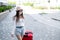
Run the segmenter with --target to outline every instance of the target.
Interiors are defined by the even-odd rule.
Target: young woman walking
[[[13,22],[14,21],[16,26],[15,27],[12,32],[11,36],[12,36],[13,38],[14,32],[18,40],[22,40],[24,33],[24,18],[23,13],[23,9],[19,8],[18,9],[20,10],[16,10],[16,14],[13,18]]]

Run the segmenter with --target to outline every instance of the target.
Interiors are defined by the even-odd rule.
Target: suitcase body
[[[22,40],[33,40],[33,35],[32,31],[29,31],[29,30],[25,32],[25,35],[24,35]]]

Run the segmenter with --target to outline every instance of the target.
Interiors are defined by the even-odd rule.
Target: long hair
[[[16,15],[13,17],[16,17],[16,22],[18,22],[20,18],[24,18],[23,13],[22,11],[23,11],[21,8],[20,10],[16,10]],[[19,15],[20,12],[22,12],[22,14]]]

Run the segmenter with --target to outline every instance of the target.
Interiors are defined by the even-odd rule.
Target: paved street
[[[58,28],[56,28],[60,26],[60,25],[56,27],[53,26],[48,25],[44,23],[42,23],[46,21],[41,22],[41,21],[38,20],[44,20],[42,19],[36,20],[35,18],[31,16],[31,15],[35,16],[32,14],[24,14],[25,20],[25,24],[26,30],[32,30],[33,34],[33,40],[60,40],[60,29]],[[12,11],[12,12],[7,15],[5,19],[0,22],[0,36],[1,34],[0,39],[3,40],[17,40],[17,38],[16,37],[12,38],[11,36],[11,32],[14,27],[14,25],[12,19],[12,18],[15,14],[15,10]],[[34,15],[37,17],[39,16],[36,16],[37,14]],[[43,18],[41,15],[40,18]],[[46,17],[46,16],[45,15],[45,17]]]
[[[50,26],[52,26],[60,29],[60,13],[57,13],[53,14],[42,14],[44,15],[36,14],[32,14],[29,16],[31,16],[38,21]]]

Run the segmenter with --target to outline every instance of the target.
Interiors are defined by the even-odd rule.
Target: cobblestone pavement
[[[31,14],[24,14],[25,18],[25,24],[26,30],[32,30],[33,34],[33,40],[60,40],[60,29],[56,28],[57,27],[50,26],[46,24],[40,22],[36,20],[30,16],[29,15]],[[11,36],[11,32],[13,28],[14,24],[13,26],[12,16],[15,15],[15,10],[12,11],[12,12],[7,15],[5,19],[0,22],[0,39],[3,40],[17,40],[17,38],[16,37],[12,38]]]

